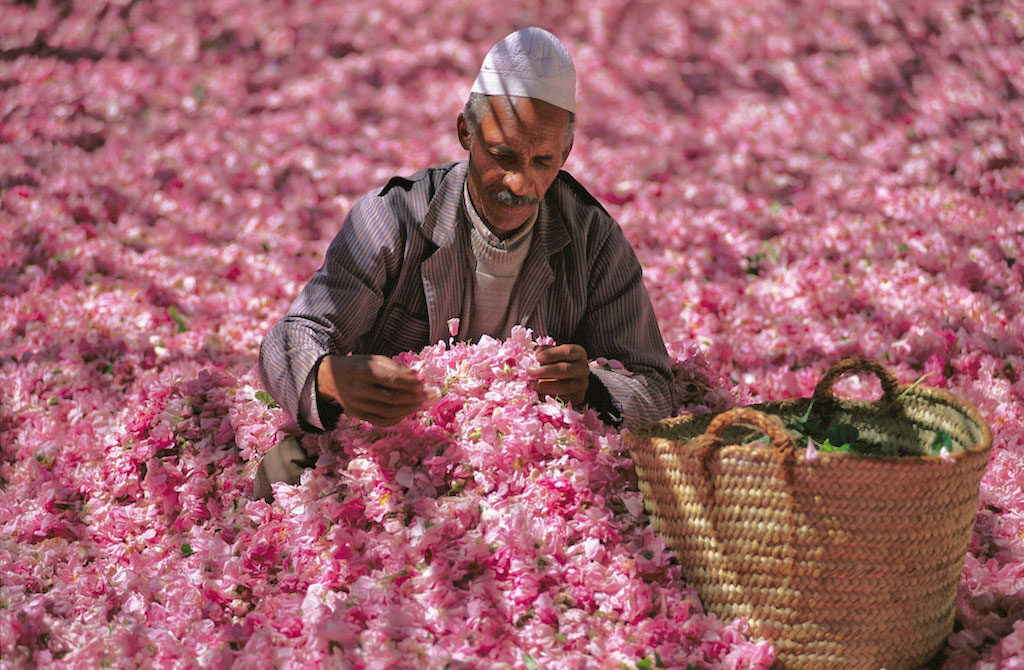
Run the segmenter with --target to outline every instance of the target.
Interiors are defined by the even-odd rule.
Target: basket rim
[[[960,398],[945,389],[928,386],[900,384],[897,393],[929,399],[937,399],[956,406],[981,429],[981,440],[977,445],[963,450],[952,452],[945,458],[957,460],[989,451],[992,445],[992,435],[990,427],[976,406],[969,401]],[[631,430],[623,431],[623,438],[628,445],[645,442],[652,443],[658,450],[677,449],[681,440],[664,437],[664,432],[678,425],[688,423],[702,417],[715,416],[729,410],[688,413],[662,419]],[[909,464],[944,460],[940,455],[901,456],[882,456],[854,453],[819,452],[818,458],[822,460],[868,460],[873,463]],[[741,406],[771,414],[768,408],[800,403],[814,399],[810,396],[789,398]],[[877,404],[882,400],[868,401],[837,399],[839,406],[861,408]],[[765,451],[763,446],[729,444],[721,447],[722,451],[740,449],[747,451]]]

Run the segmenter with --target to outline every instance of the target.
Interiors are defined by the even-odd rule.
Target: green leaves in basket
[[[803,415],[798,421],[798,422],[802,424],[806,424],[809,420],[814,403],[814,400],[812,399]]]
[[[824,438],[821,442],[821,450],[826,452],[849,453],[855,444],[858,444],[859,432],[853,425],[844,423],[830,425],[824,434]],[[862,450],[857,449],[858,452]]]
[[[757,444],[770,445],[770,436],[762,434],[756,437],[752,437],[748,439],[741,444],[745,445]]]
[[[848,423],[837,423],[827,426],[823,426],[818,418],[811,417],[814,403],[812,399],[803,415],[794,422],[786,425],[798,444],[803,444],[809,439],[814,441],[819,447],[819,451],[837,453],[867,453],[871,448],[861,441],[859,433],[856,427]]]
[[[806,410],[802,416],[794,422],[787,424],[787,428],[793,437],[795,441],[799,444],[805,443],[809,437],[819,443],[823,440],[814,438],[821,433],[821,425],[819,420],[811,417],[814,402],[812,399]]]
[[[851,447],[849,443],[844,444],[834,445],[827,439],[822,443],[821,443],[819,451],[823,452],[838,453],[850,453]]]
[[[924,374],[905,388],[894,400],[894,403],[900,400],[923,382],[923,380],[935,373],[937,371],[929,371]]]
[[[945,448],[949,451],[953,451],[954,446],[950,434],[942,430],[938,430],[933,440],[931,447],[931,455],[939,455],[942,449]]]

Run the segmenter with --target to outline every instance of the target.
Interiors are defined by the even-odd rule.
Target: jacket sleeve
[[[672,414],[671,382],[672,378],[671,365],[642,276],[642,269],[633,250],[624,237],[618,224],[610,222],[606,236],[593,241],[595,248],[587,254],[594,259],[589,272],[587,309],[577,331],[576,341],[581,342],[591,359],[602,357],[620,361],[631,375],[609,369],[596,369],[591,376],[592,387],[596,377],[603,387],[588,391],[588,398],[610,399],[614,409],[596,407],[607,422],[609,416],[625,428],[634,428]]]
[[[345,354],[351,352],[361,337],[371,331],[383,303],[383,293],[388,277],[401,264],[402,234],[382,197],[372,193],[361,198],[352,208],[341,229],[328,248],[324,262],[300,293],[284,316],[271,327],[260,346],[259,369],[262,383],[271,396],[307,430],[331,429],[338,419],[338,409],[311,402],[310,393],[315,387],[314,370],[320,359],[327,354]]]

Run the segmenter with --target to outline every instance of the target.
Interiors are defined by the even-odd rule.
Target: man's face
[[[458,131],[462,146],[470,151],[467,180],[469,192],[473,202],[490,230],[499,237],[507,237],[518,229],[531,217],[568,156],[572,144],[565,141],[569,118],[567,111],[543,101],[521,97],[489,96],[480,120],[479,132],[474,134],[461,113],[458,119]]]

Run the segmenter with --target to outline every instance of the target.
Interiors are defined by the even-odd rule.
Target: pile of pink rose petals
[[[995,437],[958,597],[956,627],[933,666],[949,670],[1024,667],[1024,147],[1024,5],[1019,0],[878,2],[742,0],[730,3],[629,1],[472,3],[254,0],[70,2],[19,0],[0,8],[0,663],[5,667],[264,667],[769,668],[776,654],[770,642],[748,636],[746,623],[707,616],[671,553],[649,527],[628,454],[618,434],[593,415],[535,395],[526,378],[538,340],[523,328],[506,341],[444,342],[401,355],[438,395],[431,407],[386,430],[346,420],[331,434],[303,438],[322,457],[298,487],[278,486],[275,504],[251,500],[254,467],[291,421],[260,386],[255,366],[260,340],[312,274],[354,200],[392,177],[464,157],[453,123],[487,48],[514,28],[539,24],[559,36],[577,61],[579,111],[575,145],[566,168],[609,209],[636,250],[677,375],[682,410],[701,411],[809,394],[825,369],[845,355],[877,359],[904,382],[925,378],[979,407]],[[836,384],[840,396],[877,398],[878,382],[865,374]]]

